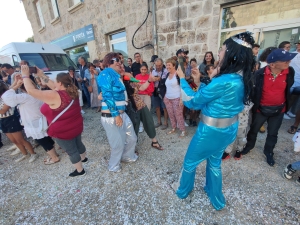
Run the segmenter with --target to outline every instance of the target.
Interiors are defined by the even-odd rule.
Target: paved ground
[[[5,151],[10,145],[5,138],[5,146],[0,149],[0,224],[103,224],[107,225],[116,224],[210,224],[300,224],[300,187],[295,182],[296,177],[291,181],[287,181],[282,178],[282,169],[288,163],[300,159],[300,155],[293,152],[292,136],[285,131],[292,124],[292,120],[285,120],[280,131],[278,143],[275,152],[276,165],[272,167],[268,166],[262,153],[265,138],[266,134],[260,134],[256,148],[248,155],[238,162],[232,159],[223,163],[223,191],[227,201],[227,206],[221,211],[215,211],[211,205],[203,189],[203,185],[205,173],[205,162],[198,167],[194,191],[191,196],[185,200],[178,199],[169,186],[178,176],[186,149],[196,128],[188,128],[189,133],[188,137],[181,139],[176,135],[167,136],[165,131],[158,130],[158,136],[165,149],[161,152],[151,148],[150,143],[144,132],[139,138],[138,149],[141,157],[135,164],[124,164],[122,172],[116,174],[107,172],[103,158],[109,155],[109,148],[105,133],[100,123],[100,114],[89,109],[85,115],[85,130],[83,134],[83,140],[87,148],[90,161],[86,166],[87,176],[73,179],[68,178],[68,173],[74,171],[66,154],[60,151],[61,163],[45,167],[42,162],[45,154],[41,147],[36,150],[41,157],[35,162],[30,164],[26,161],[19,163],[13,162],[18,156],[11,156]]]

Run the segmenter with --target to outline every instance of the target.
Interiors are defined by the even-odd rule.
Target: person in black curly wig
[[[237,134],[239,122],[238,121],[238,115],[243,109],[245,104],[249,104],[251,92],[253,85],[251,77],[254,66],[254,58],[252,52],[253,38],[249,32],[245,32],[229,38],[225,41],[219,54],[220,62],[218,72],[208,85],[202,83],[196,93],[190,86],[186,80],[181,68],[178,68],[177,73],[180,78],[180,83],[183,103],[187,107],[194,110],[201,110],[201,120],[195,134],[192,139],[186,154],[184,160],[179,183],[175,182],[171,185],[179,198],[186,198],[193,189],[197,165],[198,166],[202,161],[207,160],[206,169],[206,184],[204,188],[213,206],[216,210],[220,210],[225,207],[225,199],[222,190],[222,176],[221,165],[223,153],[227,146],[235,140]]]

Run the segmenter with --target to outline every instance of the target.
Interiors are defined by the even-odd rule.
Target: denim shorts
[[[23,126],[20,123],[19,116],[16,116],[15,114],[13,115],[5,118],[1,118],[0,122],[1,124],[1,128],[4,134],[5,133],[13,133],[18,132],[23,130]]]

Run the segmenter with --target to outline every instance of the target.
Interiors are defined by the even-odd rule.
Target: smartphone
[[[37,71],[36,67],[29,67],[29,70],[30,74],[35,73],[37,73]]]
[[[179,58],[179,64],[184,74],[185,74],[185,67],[184,66],[185,58],[181,56]]]

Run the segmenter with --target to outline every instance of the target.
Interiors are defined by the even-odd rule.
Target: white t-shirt
[[[172,79],[168,79],[170,78],[170,74],[165,83],[166,87],[166,92],[165,97],[169,99],[173,99],[180,98],[181,91],[180,88],[180,84],[179,86],[178,81],[176,77],[176,74],[175,74]]]
[[[292,53],[298,53],[291,61],[290,66],[295,70],[294,83],[292,87],[295,87],[300,86],[300,53],[296,51]]]
[[[40,127],[39,121],[42,116],[43,116],[41,112],[40,111],[41,105],[42,107],[43,102],[27,94],[27,93],[18,94],[17,95],[13,89],[11,89],[7,91],[2,95],[2,98],[5,104],[11,107],[14,107],[18,105],[20,113],[21,120],[24,127],[24,129],[25,133],[28,138],[31,137],[34,139],[40,139],[45,137],[48,136],[46,132],[41,130]]]
[[[262,68],[268,65],[267,62],[261,62],[260,60],[261,66],[260,64],[260,68]]]

